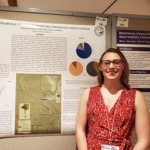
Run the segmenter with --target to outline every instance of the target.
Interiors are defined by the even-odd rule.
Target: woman
[[[148,150],[150,139],[150,123],[148,107],[145,99],[143,95],[140,91],[130,88],[128,83],[129,79],[129,67],[125,57],[122,52],[116,49],[110,48],[102,54],[99,62],[98,75],[98,79],[99,85],[94,87],[88,88],[84,91],[79,102],[76,124],[76,138],[78,150]],[[137,144],[133,147],[130,140],[132,133],[135,128],[137,139]]]

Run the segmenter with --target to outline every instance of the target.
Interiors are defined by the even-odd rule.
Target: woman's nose
[[[110,62],[109,68],[110,67],[115,67],[113,63],[114,62]]]

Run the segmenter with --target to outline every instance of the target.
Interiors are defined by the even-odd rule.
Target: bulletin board
[[[52,69],[49,71],[44,70],[43,72],[55,72],[54,69],[58,68],[56,72],[60,70],[66,71],[67,67],[66,66],[67,64],[66,59],[67,55],[79,55],[82,60],[84,60],[93,54],[93,61],[89,65],[95,66],[95,60],[97,59],[97,63],[101,53],[107,48],[111,46],[111,36],[110,38],[111,30],[111,19],[110,15],[92,14],[87,13],[71,12],[60,12],[44,10],[41,10],[33,8],[27,9],[23,8],[5,7],[1,7],[0,12],[1,26],[2,32],[5,27],[11,26],[9,29],[12,33],[10,42],[14,42],[10,45],[15,49],[11,54],[11,59],[15,60],[13,66],[11,63],[11,70],[16,71],[16,68],[18,68],[17,72],[21,72],[21,68],[25,69],[29,62],[34,60],[43,58],[40,63],[40,60],[36,61],[36,66],[30,66],[29,72],[35,70],[32,68],[38,67],[42,65],[36,72],[41,71],[46,64],[49,65],[46,69]],[[83,43],[76,47],[76,53],[74,54],[71,51],[73,46],[71,45],[75,43],[77,31],[80,35],[78,40],[81,41],[92,39],[93,41],[91,46],[87,43],[84,45],[87,46],[88,56],[80,54],[78,54],[81,48]],[[16,105],[17,110],[16,111],[16,119],[29,119],[31,116],[28,110],[30,109],[30,104],[24,104],[21,102]],[[106,18],[107,20],[106,24],[104,25],[105,31],[102,31],[101,35],[97,35],[100,31],[94,29],[95,25],[95,21],[97,16],[102,18]],[[38,126],[34,125],[30,128],[37,130],[37,131],[32,133],[46,133],[46,131],[39,131],[42,125],[38,118],[34,118],[33,120],[37,120],[39,125]],[[42,92],[43,95],[41,99],[44,101],[46,95],[51,95],[52,98],[52,92],[48,92],[48,90]],[[44,83],[45,78],[43,80],[40,74],[40,77],[35,74],[27,77],[32,78],[37,78]],[[28,120],[28,123],[22,122],[15,125],[15,132],[18,126],[23,126],[20,124],[30,124],[30,121]],[[43,114],[42,118],[43,122],[48,120],[43,118],[55,113],[49,112],[51,114]],[[27,35],[28,30],[32,30],[33,35],[30,39]],[[73,76],[78,76],[81,74],[75,73],[70,67],[69,69]],[[91,76],[96,78],[96,71],[94,67],[94,72],[91,72]],[[20,79],[16,83],[20,84],[21,77],[23,76],[18,74],[16,78]],[[57,131],[50,129],[52,133],[60,133],[60,127]],[[61,110],[61,106],[56,104],[57,109],[51,108],[58,113],[55,109]],[[28,62],[27,60],[32,54],[37,58],[31,58]],[[25,62],[18,67],[18,61],[21,63],[24,59]],[[54,75],[53,78],[58,78],[62,75]],[[8,49],[5,47],[9,44],[5,44],[1,49]],[[76,66],[76,61],[72,63],[72,67]],[[14,26],[19,26],[19,29],[13,29]],[[3,43],[10,43],[4,39]],[[35,54],[39,52],[40,58]],[[96,48],[95,44],[99,45],[99,48]],[[71,82],[67,78],[65,82]],[[99,38],[102,34],[103,40]],[[80,71],[83,70],[83,66],[81,66]],[[23,31],[19,36],[14,34],[18,34]],[[70,40],[70,47],[68,47],[69,40]],[[58,51],[55,54],[51,51]],[[45,51],[49,51],[44,56]],[[92,30],[87,33],[86,30]],[[67,124],[65,129],[68,130]],[[20,24],[24,25],[20,28]],[[58,36],[62,33],[62,37]],[[99,55],[95,54],[99,51]],[[21,95],[18,99],[22,99]],[[51,104],[52,108],[55,104]],[[64,107],[64,111],[68,112]],[[94,35],[93,40],[92,38],[92,34]],[[66,39],[65,35],[69,36]],[[55,36],[59,37],[57,39],[56,40]],[[82,34],[78,32],[81,30]],[[66,92],[68,91],[64,91],[64,96]],[[17,94],[16,95],[16,102],[17,100]],[[44,34],[48,34],[45,37]],[[73,41],[69,39],[73,38]],[[22,52],[21,49],[25,49]],[[4,62],[7,58],[4,59],[3,64]],[[47,110],[46,105],[48,104],[44,105]],[[76,103],[74,107],[77,107]],[[40,108],[34,108],[37,110]],[[34,92],[31,94],[35,95]],[[103,32],[105,32],[104,37]],[[34,64],[32,62],[30,65]],[[89,70],[90,74],[90,69],[86,68]],[[33,99],[31,97],[28,99]],[[27,47],[30,45],[30,48]],[[25,54],[28,53],[28,56]],[[82,73],[85,75],[85,72]],[[37,31],[36,29],[40,29]],[[70,51],[69,53],[66,51]],[[20,56],[18,57],[18,53]],[[66,83],[69,85],[70,83]],[[32,87],[29,91],[31,91]],[[24,88],[21,90],[25,90]],[[23,99],[27,99],[27,97]],[[46,48],[43,50],[41,49]],[[24,54],[21,53],[25,52]],[[4,34],[5,37],[5,31]],[[88,39],[85,38],[88,37]],[[47,61],[44,60],[47,59]],[[15,59],[20,59],[16,60]]]
[[[131,73],[135,74],[135,75],[139,73],[140,74],[144,76],[141,76],[141,81],[135,80],[137,82],[130,80],[131,84],[132,87],[136,88],[145,93],[146,91],[146,96],[149,108],[150,110],[150,100],[148,95],[150,86],[149,84],[146,84],[149,82],[149,78],[146,76],[149,75],[150,65],[149,61],[150,61],[149,57],[150,53],[150,16],[140,15],[136,15],[118,14],[112,14],[112,45],[113,47],[117,47],[124,52],[129,62]],[[143,80],[142,77],[146,79]],[[132,55],[134,56],[132,58],[131,54]]]
[[[146,31],[150,31],[150,16],[146,15],[148,16],[144,15],[138,15],[122,14],[114,14],[116,13],[112,14],[112,46],[115,47],[116,47],[117,43],[116,34],[117,30],[135,30]],[[117,26],[117,20],[118,16],[120,18],[128,19],[128,23],[127,27],[119,26]]]
[[[104,18],[107,18],[107,23],[105,26],[106,33],[106,37],[104,45],[106,44],[106,48],[112,47],[111,46],[111,16],[106,14],[91,13],[75,12],[58,11],[44,10],[32,8],[26,8],[4,7],[0,7],[0,19],[15,21],[35,22],[42,23],[62,24],[79,25],[95,25],[95,20],[96,16]],[[75,138],[74,134],[70,133],[66,133],[60,134],[60,131],[59,133],[55,133],[55,132],[50,134],[44,132],[44,134],[39,132],[37,135],[37,133],[27,134],[22,133],[18,135],[16,134],[10,136],[9,133],[3,136],[1,136],[0,145],[3,150],[10,149],[23,149],[21,150],[28,149],[34,149],[38,150],[39,149],[44,148],[44,150],[53,149],[59,149],[63,150],[70,149],[76,149]],[[26,105],[22,105],[22,108],[26,109],[30,106],[25,104]],[[2,109],[1,111],[1,115],[3,115],[4,111]],[[24,118],[28,115],[25,111]],[[15,128],[19,125],[17,124],[16,123],[14,128]],[[6,131],[9,132],[9,129],[6,129]],[[11,112],[4,112],[8,114]],[[7,41],[5,45],[7,46]],[[5,66],[0,66],[3,67]]]
[[[144,95],[148,105],[149,111],[150,109],[150,83],[149,85],[150,77],[150,16],[139,15],[117,14],[112,14],[112,47],[116,48],[116,47],[121,51],[122,51],[126,58],[129,64],[130,70],[130,74],[129,83],[131,87],[136,89],[142,92]],[[136,144],[136,138],[135,133],[132,138],[134,144],[135,142]]]

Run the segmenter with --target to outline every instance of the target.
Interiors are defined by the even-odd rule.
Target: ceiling
[[[54,0],[1,0],[0,2],[0,6],[11,6],[25,8],[35,8],[47,10],[64,11],[84,12],[93,13],[110,14],[115,13],[130,14],[149,15],[150,15],[150,0],[107,0],[56,0],[58,1]]]

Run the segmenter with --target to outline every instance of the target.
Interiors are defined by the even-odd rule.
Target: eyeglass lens
[[[114,61],[106,60],[102,60],[102,63],[101,64],[105,66],[109,66],[112,62],[114,66],[121,66],[122,62],[122,60],[112,60]]]

